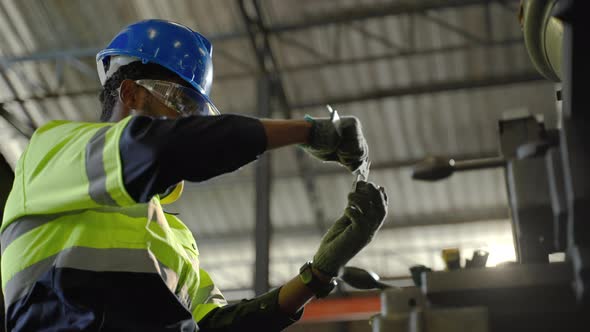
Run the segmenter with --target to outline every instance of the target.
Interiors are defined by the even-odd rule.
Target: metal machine
[[[340,278],[351,286],[361,289],[381,288],[381,312],[370,319],[373,332],[489,332],[500,331],[504,332],[521,331],[586,331],[588,327],[583,307],[578,304],[571,283],[573,276],[571,265],[566,263],[554,263],[552,264],[520,264],[491,268],[476,268],[461,270],[423,273],[418,287],[396,288],[379,281],[377,275],[355,268],[346,267]]]
[[[590,30],[590,24],[585,11],[589,1],[577,0],[526,0],[521,2],[520,16],[527,49],[531,59],[537,70],[550,80],[563,83],[556,96],[563,102],[559,129],[548,130],[535,116],[526,114],[511,114],[499,121],[499,134],[500,150],[497,158],[477,160],[458,161],[437,157],[428,158],[414,168],[414,179],[433,181],[447,177],[457,171],[491,167],[504,167],[506,176],[506,183],[511,211],[517,260],[514,264],[488,268],[472,268],[433,272],[422,272],[415,288],[401,289],[389,288],[382,283],[371,286],[382,289],[382,313],[372,318],[373,331],[445,332],[450,331],[490,332],[529,331],[587,331],[590,309],[590,216],[590,143],[590,102],[585,81],[590,75],[588,43],[585,33]],[[372,275],[348,272],[342,276],[345,281],[356,278],[372,280]],[[566,258],[564,262],[549,263],[548,254],[563,251]],[[356,285],[365,286],[370,283],[356,281]]]

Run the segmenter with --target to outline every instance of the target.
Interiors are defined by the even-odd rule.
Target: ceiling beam
[[[381,229],[399,229],[404,228],[461,224],[475,222],[509,219],[509,209],[507,205],[502,205],[498,206],[486,207],[474,209],[459,210],[419,215],[403,216],[394,216],[387,218]],[[240,230],[234,229],[228,232],[218,233],[208,233],[195,234],[198,245],[213,245],[228,242],[236,242],[242,240],[249,240],[253,229],[245,228]],[[306,237],[320,237],[317,231],[317,226],[309,221],[303,221],[296,226],[279,227],[275,224],[273,232],[273,238],[277,239],[281,237],[295,238]],[[323,220],[325,225],[330,226],[335,221],[331,220]]]
[[[201,190],[205,188],[209,188],[232,187],[238,185],[250,185],[252,181],[251,173],[245,173],[243,169],[240,173],[211,179],[206,182],[200,183],[185,183],[185,190],[188,192],[192,190]],[[371,167],[371,171],[399,170],[405,168],[410,167],[424,160],[421,158],[412,158],[410,159],[385,161],[377,162],[372,162]],[[312,169],[315,177],[342,175],[350,175],[349,171],[344,168],[333,163],[323,163],[319,167],[317,166]],[[483,151],[476,153],[470,153],[451,155],[444,155],[449,158],[457,161],[499,157],[497,151]],[[278,174],[273,174],[273,180],[277,181],[286,180],[295,180],[300,176],[298,171],[289,171]]]
[[[301,110],[316,107],[325,107],[326,104],[335,105],[341,105],[350,103],[411,95],[430,94],[456,90],[467,90],[484,88],[541,81],[547,81],[539,73],[530,71],[531,72],[513,73],[507,75],[443,81],[437,82],[432,82],[405,87],[400,87],[385,89],[380,89],[356,95],[339,96],[315,100],[298,104],[291,105],[291,109],[296,109]],[[7,104],[15,102],[20,103],[26,101],[41,101],[47,99],[65,97],[76,97],[92,95],[98,95],[99,90],[95,88],[90,88],[77,91],[72,91],[64,93],[52,93],[24,98],[17,98],[1,101],[0,102]]]
[[[523,83],[546,80],[538,72],[528,71],[530,72],[512,73],[506,75],[482,77],[466,79],[447,80],[436,82],[432,82],[405,87],[399,87],[384,89],[379,89],[355,95],[350,95],[331,97],[323,99],[313,100],[293,105],[293,109],[304,109],[318,107],[325,107],[326,104],[335,105],[339,105],[371,100],[378,100],[386,98],[414,95],[437,93],[441,92],[457,90],[468,90],[480,88]]]
[[[317,62],[288,66],[279,68],[279,73],[294,73],[302,71],[317,70],[329,67],[345,65],[349,65],[386,60],[393,60],[417,56],[424,56],[457,52],[472,50],[481,47],[509,47],[517,45],[524,45],[524,41],[521,37],[502,40],[497,40],[489,41],[483,44],[464,43],[455,45],[417,49],[401,50],[383,54],[372,55],[339,59],[325,59]],[[59,51],[33,54],[25,56],[0,58],[4,69],[10,68],[13,63],[32,61],[56,60],[63,59],[76,60],[83,57],[94,57],[99,50],[94,48],[86,49],[74,49],[67,51]],[[213,80],[217,82],[241,79],[253,78],[261,73],[257,70],[252,69],[247,71],[238,73],[217,74]],[[222,52],[218,50],[215,52]]]
[[[4,118],[13,128],[29,140],[32,137],[34,130],[31,126],[24,123],[18,119],[4,108],[4,105],[0,103],[0,117]]]
[[[65,97],[85,97],[95,95],[98,99],[98,95],[101,90],[97,88],[87,88],[76,91],[60,92],[52,92],[40,95],[31,96],[23,98],[16,98],[0,101],[0,102],[4,104],[17,103],[21,103],[29,101],[35,101],[39,102],[48,99],[55,99]]]
[[[467,27],[461,26],[457,26],[441,18],[425,13],[421,13],[420,16],[421,17],[436,24],[444,30],[450,31],[475,44],[484,44],[488,42],[485,37],[478,36],[470,31]]]
[[[354,57],[339,59],[327,59],[316,62],[285,66],[279,69],[282,74],[287,74],[305,71],[321,70],[327,68],[336,66],[360,64],[386,60],[394,60],[418,56],[427,56],[475,50],[479,48],[506,47],[512,47],[518,45],[524,45],[524,39],[520,37],[501,40],[493,40],[482,44],[464,43],[439,47],[431,47],[427,48],[402,50],[379,54]],[[254,78],[259,73],[254,71],[246,71],[248,72],[220,74],[214,78],[215,82],[242,79]]]
[[[377,5],[357,6],[342,10],[333,11],[328,14],[309,15],[305,19],[298,22],[292,23],[275,24],[268,27],[268,33],[281,33],[312,28],[336,24],[342,24],[357,21],[390,16],[403,15],[422,13],[433,10],[438,10],[487,4],[488,0],[448,0],[444,1],[438,0],[422,0],[420,1],[399,1],[387,3],[381,3]]]
[[[409,1],[367,6],[358,6],[348,9],[338,11],[334,11],[328,14],[324,14],[309,16],[304,19],[294,23],[269,25],[264,28],[266,32],[272,34],[279,34],[284,32],[301,30],[335,24],[342,24],[350,22],[375,18],[408,14],[421,13],[433,10],[438,10],[479,5],[484,5],[490,1],[486,0],[422,0],[420,1]],[[63,58],[80,57],[95,57],[98,51],[102,49],[98,47],[90,47],[88,48],[74,48],[67,50],[59,50],[35,53],[26,55],[0,57],[0,61],[8,65],[19,62],[55,60]],[[249,36],[248,32],[244,30],[225,33],[211,34],[207,37],[212,43],[245,38]],[[506,6],[507,3],[513,3],[518,4],[518,1],[502,0],[495,1]]]

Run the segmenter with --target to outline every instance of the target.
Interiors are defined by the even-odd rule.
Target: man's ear
[[[121,82],[120,90],[120,94],[119,96],[121,101],[127,108],[132,109],[136,109],[139,99],[138,93],[139,93],[138,85],[134,81],[129,79],[126,79]]]

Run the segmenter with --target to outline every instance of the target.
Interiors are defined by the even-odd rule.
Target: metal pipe
[[[474,170],[491,168],[502,167],[506,165],[506,161],[501,157],[493,157],[491,158],[487,158],[467,160],[461,160],[457,161],[453,159],[450,160],[451,165],[454,167],[454,171],[459,171]]]
[[[416,164],[413,169],[412,178],[416,180],[429,181],[437,181],[451,176],[454,172],[472,170],[501,167],[506,166],[506,161],[501,157],[496,157],[477,159],[456,161],[456,160],[443,157],[431,156]]]

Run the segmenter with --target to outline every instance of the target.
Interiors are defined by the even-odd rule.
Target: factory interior
[[[589,102],[583,83],[590,73],[585,33],[590,27],[583,16],[585,0],[49,0],[1,0],[0,5],[0,207],[7,224],[13,186],[35,181],[19,173],[21,155],[37,151],[28,147],[38,129],[55,120],[90,123],[101,122],[100,84],[96,57],[121,30],[137,21],[157,19],[179,23],[203,35],[211,44],[213,69],[210,99],[222,115],[233,114],[262,119],[329,119],[337,129],[337,118],[357,117],[369,150],[363,175],[333,162],[321,162],[309,154],[303,144],[267,151],[240,169],[202,181],[185,181],[181,199],[163,207],[163,212],[181,219],[196,240],[198,262],[230,305],[275,290],[299,275],[301,266],[312,259],[325,235],[343,214],[349,194],[361,177],[387,192],[386,218],[369,243],[339,270],[335,286],[327,296],[312,299],[295,322],[284,329],[293,332],[403,332],[587,331],[586,314],[590,300],[590,230],[584,221],[590,214],[590,162],[590,118],[583,110]],[[15,297],[4,255],[14,253],[5,241],[12,229],[2,224],[2,289]],[[7,331],[53,330],[18,326],[12,300],[4,299],[2,325]],[[73,194],[56,188],[37,195],[48,197]],[[262,320],[259,331],[266,331]]]

